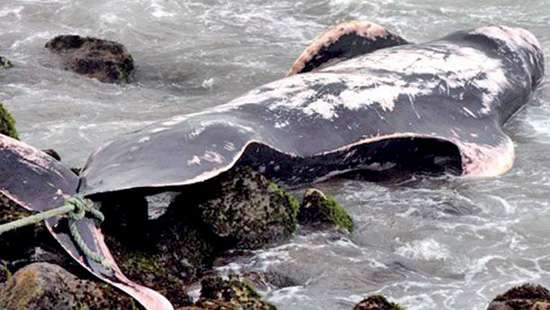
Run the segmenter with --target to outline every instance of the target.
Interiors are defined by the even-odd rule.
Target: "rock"
[[[65,252],[51,236],[44,224],[38,224],[17,229],[0,235],[0,270],[5,270],[0,272],[0,281],[8,275],[27,265],[38,262],[47,262],[59,264],[71,270],[80,270],[80,268]],[[10,222],[31,215],[32,213],[20,207],[1,194],[0,195],[0,223]]]
[[[0,286],[0,309],[10,310],[27,309],[59,309],[137,309],[132,299],[106,285],[88,280],[81,280],[61,267],[47,263],[35,263],[18,270],[10,279]]]
[[[270,243],[286,239],[296,231],[299,202],[291,195],[285,192],[274,183],[270,182],[258,172],[246,167],[233,169],[218,177],[200,184],[185,192],[179,197],[176,207],[181,206],[197,205],[200,217],[208,230],[221,239],[221,242],[228,245],[232,248],[243,249],[255,249]]]
[[[496,297],[488,306],[488,310],[550,310],[550,291],[542,286],[531,284],[524,284],[524,285],[512,288],[505,293]]]
[[[165,203],[169,205],[165,213],[156,218],[149,218],[150,198],[160,194],[138,190],[107,194],[97,198],[102,202],[101,209],[105,215],[106,219],[102,226],[106,242],[123,272],[131,279],[141,284],[152,288],[164,295],[177,307],[187,306],[189,298],[185,293],[186,286],[201,278],[206,271],[212,268],[213,261],[226,251],[237,247],[246,249],[259,247],[267,243],[285,239],[296,230],[296,216],[298,201],[256,172],[246,168],[240,168],[222,175],[210,181],[183,189]]]
[[[133,58],[122,44],[116,42],[90,37],[81,37],[77,35],[62,35],[54,38],[46,43],[45,47],[51,51],[61,55],[66,70],[70,70],[89,77],[98,79],[99,81],[112,83],[115,82],[129,82],[130,77],[134,69]]]
[[[3,134],[9,136],[13,138],[18,139],[18,134],[15,127],[15,120],[11,114],[5,109],[2,103],[0,103],[0,134]]]
[[[191,304],[191,299],[185,292],[186,286],[192,281],[196,280],[200,271],[208,267],[209,257],[213,255],[213,248],[207,240],[188,219],[181,219],[175,216],[166,216],[150,222],[147,216],[147,201],[137,193],[131,193],[106,197],[101,207],[106,219],[102,226],[106,242],[121,269],[129,278],[138,283],[154,289],[165,296],[177,307]]]
[[[298,216],[299,223],[303,225],[318,227],[321,226],[334,226],[348,230],[350,233],[353,229],[353,222],[351,217],[347,212],[333,197],[327,196],[324,193],[317,189],[311,188],[305,192]]]
[[[178,310],[205,309],[211,310],[238,309],[271,310],[277,310],[275,306],[262,300],[260,296],[251,285],[235,277],[231,277],[227,280],[217,277],[206,277],[201,282],[201,295],[199,299],[193,306],[181,308]]]
[[[4,281],[5,282],[11,278],[12,277],[12,273],[11,272],[8,268],[8,262],[4,261],[0,259],[0,287]]]
[[[13,67],[12,63],[7,59],[1,56],[0,57],[0,69],[8,69],[12,67]]]
[[[397,304],[389,302],[384,296],[380,295],[373,295],[375,296],[370,296],[362,301],[353,308],[353,310],[404,310],[404,308]]]
[[[61,161],[61,157],[57,151],[53,149],[46,149],[41,151],[47,154],[51,157],[58,161]]]

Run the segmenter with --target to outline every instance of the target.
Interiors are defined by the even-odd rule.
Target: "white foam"
[[[421,240],[417,240],[410,242],[406,243],[395,250],[395,254],[405,257],[409,259],[420,260],[446,260],[451,257],[451,253],[446,246],[438,242],[432,238]]]

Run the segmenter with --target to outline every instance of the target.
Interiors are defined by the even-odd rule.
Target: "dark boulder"
[[[122,44],[112,41],[89,37],[83,37],[76,35],[62,35],[54,38],[46,43],[45,47],[51,51],[61,56],[66,70],[70,70],[83,75],[97,79],[103,82],[129,82],[131,74],[134,70],[133,58]]]
[[[4,284],[0,284],[0,309],[10,310],[29,309],[56,309],[60,310],[69,309],[137,309],[132,299],[120,293],[107,285],[93,281],[80,279],[59,266],[47,263],[35,263],[20,269],[7,280]]]
[[[347,212],[333,197],[325,195],[324,193],[317,189],[311,188],[305,192],[298,216],[299,223],[306,226],[321,227],[329,227],[331,226],[345,229],[351,232],[353,229],[353,222],[351,217]]]
[[[285,240],[295,232],[297,224],[297,214],[299,207],[299,203],[294,197],[283,190],[274,183],[269,181],[262,174],[245,167],[234,169],[215,178],[193,187],[188,191],[182,193],[176,206],[184,207],[194,205],[198,207],[199,216],[206,229],[221,239],[221,242],[237,249],[256,249],[270,243]]]
[[[384,296],[380,295],[375,295],[367,298],[362,301],[353,308],[353,310],[404,310],[404,308],[397,304],[389,302]]]
[[[0,57],[0,69],[8,69],[12,67],[13,67],[12,63],[7,59],[1,56]]]
[[[235,277],[231,277],[227,280],[217,277],[206,277],[201,282],[201,295],[199,299],[193,306],[181,308],[178,310],[193,310],[197,309],[213,310],[232,309],[277,310],[275,306],[262,300],[260,296],[251,285],[246,282]]]
[[[531,284],[524,284],[524,285],[512,288],[505,293],[496,297],[488,306],[488,310],[550,310],[550,291],[543,286]]]
[[[57,151],[53,149],[46,149],[41,151],[47,154],[51,157],[58,161],[61,161],[61,157]]]

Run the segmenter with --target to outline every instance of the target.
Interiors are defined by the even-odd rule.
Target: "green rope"
[[[67,199],[63,206],[23,218],[15,221],[0,225],[0,235],[7,232],[23,227],[36,224],[54,217],[65,215],[68,215],[69,219],[69,228],[71,236],[73,240],[82,254],[91,260],[102,265],[107,268],[111,268],[106,259],[100,255],[94,252],[87,246],[78,230],[77,223],[88,215],[94,219],[98,225],[104,221],[104,216],[99,210],[94,207],[93,202],[84,198],[80,194]]]

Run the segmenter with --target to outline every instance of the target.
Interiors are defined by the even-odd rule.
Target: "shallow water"
[[[385,25],[413,41],[429,40],[453,31],[491,23],[500,23],[524,27],[534,32],[550,56],[550,7],[545,0],[516,1],[488,0],[467,1],[435,0],[327,0],[281,1],[163,0],[0,0],[0,54],[12,60],[16,67],[0,74],[0,98],[14,114],[23,140],[38,147],[56,149],[71,166],[81,166],[95,148],[118,135],[174,115],[192,112],[223,103],[254,87],[281,77],[310,40],[329,25],[349,19],[366,19]],[[545,82],[531,102],[505,129],[516,143],[517,158],[513,170],[503,177],[485,180],[468,180],[453,178],[412,180],[399,185],[383,185],[357,181],[331,181],[320,187],[337,197],[351,213],[356,223],[356,231],[348,239],[324,233],[299,235],[290,242],[254,255],[227,267],[243,271],[267,270],[288,276],[289,287],[267,291],[267,298],[282,309],[349,309],[366,294],[383,293],[411,309],[485,309],[489,300],[513,285],[528,281],[550,286],[550,156],[550,83]],[[42,47],[49,38],[64,33],[99,36],[124,43],[133,55],[137,65],[136,82],[129,85],[105,84],[59,70],[57,60]]]

